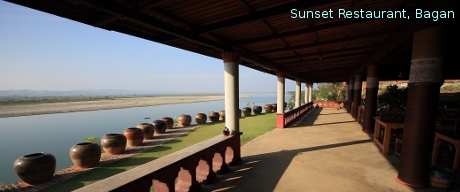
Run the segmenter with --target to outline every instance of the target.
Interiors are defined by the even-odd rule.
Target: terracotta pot
[[[284,102],[283,105],[283,109],[286,110],[287,106],[287,102]]]
[[[123,131],[123,135],[126,137],[127,141],[127,146],[131,146],[130,147],[134,146],[138,146],[142,144],[144,139],[144,132],[140,129],[138,128],[132,127]]]
[[[219,113],[215,112],[216,111],[211,111],[208,115],[209,118],[211,122],[218,122],[219,120],[219,115],[220,117]]]
[[[170,129],[173,128],[174,120],[170,117],[163,117],[161,120],[165,121],[167,126],[166,129]]]
[[[237,115],[239,117],[243,116],[242,115],[242,110],[240,109],[238,109],[239,111]]]
[[[277,105],[278,104],[274,103],[272,105],[272,112],[277,112]]]
[[[225,110],[221,110],[219,113],[220,119],[221,121],[225,120]]]
[[[244,107],[242,111],[244,116],[250,116],[252,111],[250,107]]]
[[[151,124],[152,124],[154,128],[154,132],[157,134],[162,134],[166,132],[167,126],[166,122],[162,120],[154,120],[156,121],[152,121]]]
[[[262,107],[257,105],[253,107],[254,114],[256,114],[257,115],[262,113]]]
[[[182,114],[183,115],[179,116],[178,121],[178,125],[183,127],[188,126],[191,124],[191,117],[190,115]]]
[[[195,120],[196,124],[206,124],[207,118],[206,114],[202,113],[197,113],[195,116]]]
[[[152,124],[148,123],[142,123],[136,126],[136,127],[141,129],[144,133],[144,140],[148,140],[153,138],[154,130],[154,128]]]
[[[31,185],[37,185],[45,183],[51,180],[55,171],[56,165],[56,160],[54,156],[50,154],[43,152],[39,152],[41,153],[36,153],[23,156],[15,160],[13,166],[14,170],[19,178],[24,182]]]
[[[103,149],[106,154],[113,155],[120,154],[124,152],[127,144],[127,139],[124,135],[117,133],[111,133],[113,134],[108,134],[104,135],[101,139],[101,145]]]
[[[101,148],[98,143],[86,142],[82,142],[84,143],[79,143],[71,147],[69,151],[70,158],[76,167],[81,168],[89,168],[94,167],[99,163],[101,156]]]
[[[265,113],[269,113],[272,112],[273,107],[274,106],[270,104],[266,104],[264,107]]]

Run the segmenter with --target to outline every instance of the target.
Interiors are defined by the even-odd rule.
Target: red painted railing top
[[[312,102],[305,104],[297,108],[291,110],[285,113],[284,112],[284,116],[288,116],[293,114],[299,111],[312,105],[314,103]]]
[[[283,128],[289,123],[293,121],[313,106],[313,103],[311,102],[306,104],[305,104],[297,108],[282,114],[277,114],[277,128]]]

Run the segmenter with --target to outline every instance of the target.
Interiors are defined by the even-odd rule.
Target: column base
[[[397,183],[401,185],[406,187],[417,188],[421,189],[422,188],[426,188],[430,185],[427,183],[408,183],[403,181],[397,177],[396,180]]]
[[[284,129],[285,127],[284,122],[285,124],[284,119],[284,114],[277,114],[276,128],[280,129]]]

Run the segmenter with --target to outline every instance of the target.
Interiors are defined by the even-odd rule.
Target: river
[[[193,117],[197,113],[201,112],[207,114],[212,111],[219,111],[224,109],[224,100],[215,101],[181,104],[173,104],[143,107],[94,111],[77,112],[16,117],[4,118],[0,118],[0,159],[0,183],[5,185],[19,181],[13,169],[13,163],[18,157],[38,152],[46,152],[54,155],[57,160],[56,171],[72,165],[69,155],[69,149],[74,145],[81,142],[83,138],[92,136],[101,137],[106,134],[111,133],[120,133],[127,128],[134,127],[140,123],[148,122],[165,117],[170,117],[174,118],[183,114],[187,114]],[[247,103],[263,106],[268,103],[276,103],[276,93],[257,93],[248,98],[240,98],[240,108],[245,107]],[[145,121],[144,117],[152,117]]]

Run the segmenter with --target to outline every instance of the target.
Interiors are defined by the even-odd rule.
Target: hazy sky
[[[153,90],[165,92],[181,92],[185,93],[204,92],[224,92],[223,63],[221,59],[216,59],[116,32],[104,30],[53,15],[6,2],[0,0],[0,90],[15,89],[54,90],[107,89],[140,90]],[[263,73],[240,65],[240,92],[276,92],[276,76]],[[295,81],[286,80],[286,91],[295,91]]]

